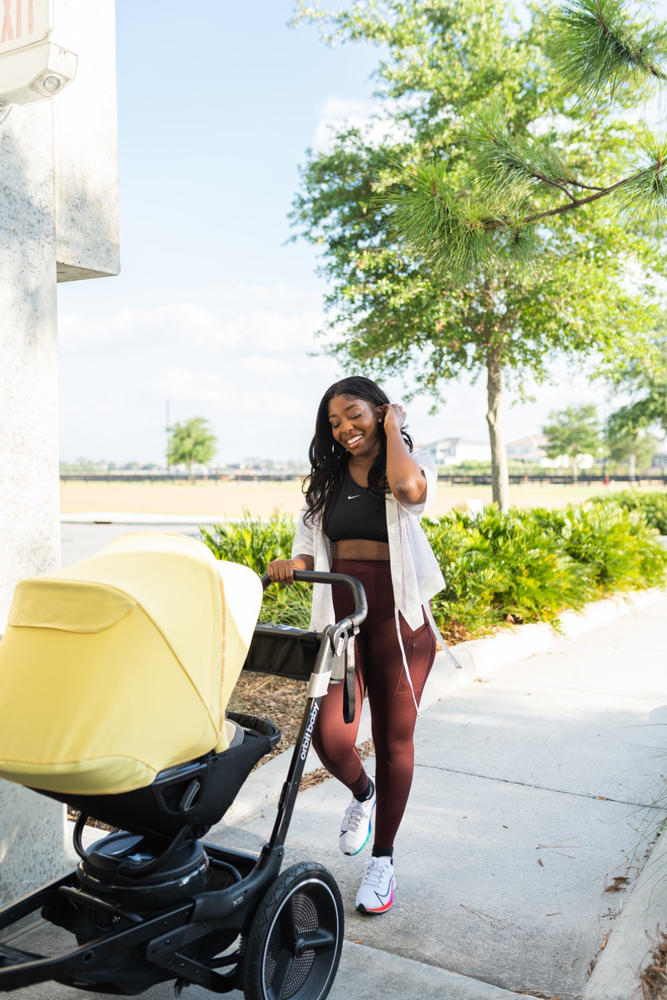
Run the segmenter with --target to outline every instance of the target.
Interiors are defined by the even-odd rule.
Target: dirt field
[[[275,512],[297,514],[303,502],[299,482],[279,483],[199,483],[195,484],[125,483],[92,483],[69,481],[61,484],[61,509],[63,513],[126,513],[192,516],[200,516],[206,521],[239,518],[247,511],[256,516],[268,516]],[[510,487],[510,501],[512,505],[524,508],[539,506],[558,508],[572,502],[581,502],[604,491],[605,487],[598,484],[592,486],[521,485]],[[491,499],[491,487],[456,486],[440,483],[436,500],[427,513],[437,517],[452,508],[473,500],[489,503]],[[614,490],[613,484],[605,489],[610,492]]]

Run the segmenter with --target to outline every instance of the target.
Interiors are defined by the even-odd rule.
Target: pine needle
[[[549,52],[558,67],[565,90],[581,99],[590,102],[606,92],[613,97],[620,85],[631,84],[635,87],[650,80],[661,81],[667,79],[667,30],[664,23],[656,25],[627,23],[627,5],[621,0],[571,0],[555,12]]]

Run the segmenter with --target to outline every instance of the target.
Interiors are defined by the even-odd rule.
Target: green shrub
[[[432,600],[435,621],[444,634],[458,639],[479,635],[507,621],[513,623],[543,621],[556,622],[564,608],[580,609],[584,604],[610,592],[664,585],[667,556],[641,511],[626,509],[610,497],[603,502],[590,502],[556,511],[539,508],[524,511],[513,508],[504,515],[492,504],[476,516],[456,511],[438,519],[424,519],[423,526],[446,579],[445,589]],[[246,514],[240,522],[201,528],[202,536],[217,558],[243,563],[262,575],[271,559],[290,557],[295,525],[290,518],[275,515],[266,521]],[[308,626],[311,591],[310,585],[298,584],[292,587],[270,587],[265,594],[260,620],[279,622],[304,628]]]
[[[601,504],[614,503],[629,511],[639,511],[644,517],[647,524],[661,535],[667,535],[667,490],[663,489],[662,491],[645,492],[636,490],[627,490],[616,492],[610,495],[594,497],[591,501]]]
[[[553,529],[558,532],[565,552],[574,560],[589,567],[598,594],[605,594],[617,590],[628,590],[663,585],[667,555],[658,541],[654,530],[649,528],[640,511],[628,511],[611,501],[606,503],[589,503],[579,506],[572,505],[560,512],[548,512]]]
[[[452,624],[462,626],[467,634],[478,634],[506,620],[513,622],[555,621],[564,607],[581,608],[594,594],[590,570],[563,551],[554,532],[547,530],[533,512],[513,509],[504,515],[492,504],[476,517],[456,512],[443,519],[424,521],[425,530],[445,575],[446,587],[433,601],[434,617],[444,632],[452,631]]]

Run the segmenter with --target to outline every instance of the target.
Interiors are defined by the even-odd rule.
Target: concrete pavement
[[[462,671],[440,656],[426,692],[416,738],[416,773],[411,799],[396,845],[397,894],[394,909],[381,918],[363,918],[351,906],[366,856],[343,858],[336,849],[338,825],[348,794],[329,779],[299,795],[288,839],[286,865],[305,858],[322,862],[337,878],[346,904],[346,944],[331,999],[516,1000],[517,996],[569,1000],[631,1000],[657,924],[667,924],[667,836],[653,844],[667,814],[664,777],[667,765],[667,594],[640,594],[629,603],[606,600],[582,616],[564,615],[565,634],[559,637],[548,626],[526,626],[508,634],[456,647]],[[224,821],[210,833],[210,840],[254,850],[268,837],[288,760],[284,754],[253,773]],[[15,992],[26,1000],[74,998],[82,993],[49,983]],[[166,984],[144,994],[152,1000],[164,1000],[174,994]],[[211,995],[194,987],[185,995],[198,1000]],[[361,738],[369,732],[365,716]]]
[[[346,938],[369,951],[360,968],[370,975],[374,965],[396,956],[460,975],[471,993],[455,993],[441,981],[429,991],[399,992],[388,996],[467,997],[508,996],[486,991],[490,988],[563,1000],[631,1000],[652,932],[667,916],[667,883],[655,858],[645,864],[667,813],[665,798],[667,695],[665,683],[667,596],[653,595],[633,607],[633,613],[573,638],[556,638],[551,648],[494,670],[491,666],[458,679],[442,661],[443,684],[454,683],[445,698],[430,703],[418,725],[416,774],[411,800],[396,843],[397,894],[394,909],[380,918],[364,918],[354,912],[352,902],[364,865],[362,858],[343,858],[336,850],[338,823],[348,795],[330,780],[302,793],[289,834],[287,863],[306,858],[318,859],[334,873],[346,901]],[[258,844],[272,814],[266,809],[217,827],[213,839],[236,846]],[[619,919],[639,882],[639,892],[652,889],[635,912],[632,927]],[[341,998],[365,977],[354,972],[347,980],[348,950],[337,983]]]

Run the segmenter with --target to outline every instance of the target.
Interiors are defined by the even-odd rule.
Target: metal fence
[[[94,472],[64,473],[60,475],[61,481],[178,483],[199,482],[217,483],[238,482],[280,482],[301,481],[304,474],[291,471],[280,472],[268,471],[237,471],[209,474],[197,473],[190,477],[185,474],[170,474],[138,470],[130,472]],[[571,474],[548,472],[536,474],[511,473],[508,478],[511,485],[525,484],[530,485],[606,485],[610,482],[663,487],[667,484],[667,469],[637,476],[633,479],[627,474],[609,476],[601,473],[581,472],[574,481]],[[456,474],[440,473],[437,481],[453,485],[491,485],[491,475],[487,473],[477,474]]]

